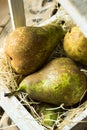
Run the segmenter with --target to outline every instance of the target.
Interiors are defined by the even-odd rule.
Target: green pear
[[[55,108],[56,106],[44,103],[42,103],[38,104],[35,108],[36,112],[40,115],[41,119],[41,123],[49,126],[53,126],[55,123],[57,119],[57,116],[62,113],[63,113],[63,110],[59,109],[55,110]]]
[[[37,72],[25,77],[21,82],[19,85],[18,89],[14,92],[18,92],[23,91],[27,92],[32,99],[43,102],[48,103],[49,103],[57,105],[63,104],[66,106],[70,106],[75,104],[79,102],[83,96],[87,88],[86,87],[86,77],[83,72],[81,72],[74,62],[69,58],[65,58],[61,57],[63,58],[57,58],[51,61],[43,68]],[[5,95],[10,95],[8,94],[7,94]]]
[[[64,49],[67,55],[68,56],[74,60],[81,63],[82,64],[86,66],[87,66],[87,37],[86,39],[84,35],[77,26],[76,26],[72,28],[70,32],[67,32],[64,38]]]
[[[6,41],[5,46],[5,50],[6,54],[10,57],[11,61],[11,64],[16,73],[24,75],[26,75],[30,74],[34,72],[44,65],[44,64],[47,60],[50,55],[57,45],[60,39],[63,38],[64,34],[62,27],[54,25],[49,24],[41,27],[34,27],[28,26],[20,27],[15,30],[8,35]]]

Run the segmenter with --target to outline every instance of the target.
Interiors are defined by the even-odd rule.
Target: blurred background
[[[26,19],[26,25],[33,25],[38,24],[42,22],[53,15],[57,12],[57,4],[56,0],[33,0],[35,1],[29,0],[23,0],[24,2],[25,15]],[[1,33],[3,29],[8,22],[10,18],[8,3],[8,0],[0,0],[0,33]]]
[[[1,32],[4,26],[5,26],[9,19],[9,14],[8,1],[6,0],[0,0],[0,32]]]

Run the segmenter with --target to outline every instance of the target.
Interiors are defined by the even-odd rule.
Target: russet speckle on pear
[[[39,68],[43,66],[43,65],[47,60],[50,55],[57,45],[59,41],[64,35],[63,29],[59,26],[49,25],[45,25],[47,26],[39,27],[22,27],[18,28],[12,32],[8,35],[6,40],[5,49],[6,54],[10,57],[11,61],[11,64],[16,73],[24,75],[27,75],[32,73],[39,69]]]
[[[86,78],[83,72],[81,72],[74,62],[69,58],[57,58],[51,61],[43,68],[37,72],[30,75],[24,78],[22,82],[19,85],[19,89],[18,87],[17,91],[24,91],[28,93],[31,98],[36,100],[39,101],[48,103],[52,104],[59,105],[63,103],[64,103],[65,106],[68,106],[73,105],[79,102],[87,88],[86,87]]]

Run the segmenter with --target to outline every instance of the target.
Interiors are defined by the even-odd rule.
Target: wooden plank
[[[23,106],[17,99],[15,96],[13,96],[9,98],[4,96],[4,92],[5,93],[10,91],[6,88],[8,87],[2,86],[4,87],[0,86],[0,105],[9,116],[13,121],[15,124],[16,125],[17,125],[20,130],[44,130],[44,128],[38,124],[35,120],[31,115]]]
[[[83,120],[83,119],[87,117],[87,109],[85,110],[77,116],[78,117],[73,118],[71,122],[69,122],[69,124],[64,126],[62,129],[63,130],[71,130],[72,127],[72,130],[74,130],[74,128],[73,127]]]
[[[87,0],[58,0],[59,4],[60,2],[61,4],[66,10],[70,15],[74,21],[79,27],[85,36],[87,37],[87,25],[86,27],[87,23]]]
[[[18,27],[25,26],[26,24],[25,15],[24,11],[24,7],[23,0],[8,0],[9,7],[11,18],[13,29],[14,29]]]
[[[81,130],[78,128],[81,127],[81,125],[83,125],[83,123],[86,123],[87,122],[87,102],[86,101],[84,105],[85,105],[85,107],[82,107],[82,109],[81,108],[79,108],[79,111],[77,110],[78,108],[76,109],[76,111],[75,111],[75,109],[74,110],[72,110],[72,113],[70,112],[70,113],[68,113],[67,117],[65,118],[65,120],[60,124],[59,128],[57,128],[56,130]],[[73,115],[73,117],[70,118],[68,118],[69,114]],[[74,116],[72,113],[74,112],[75,114]],[[78,113],[75,112],[77,111]],[[84,125],[83,127],[85,127]],[[78,114],[76,115],[76,114]],[[84,109],[83,108],[84,108]],[[86,125],[86,124],[85,124]],[[76,129],[77,128],[77,129]]]
[[[1,119],[0,120],[0,130],[2,129],[3,130],[20,130],[18,128],[12,121],[8,116],[7,113],[4,112],[4,113]]]
[[[9,14],[8,1],[6,0],[0,0],[0,27],[1,27],[5,26],[9,18]]]
[[[3,47],[3,46],[5,43],[6,38],[8,35],[12,30],[11,21],[9,19],[9,21],[5,27],[4,28],[0,35],[0,48]]]

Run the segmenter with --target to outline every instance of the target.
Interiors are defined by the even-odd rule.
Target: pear
[[[63,46],[64,44],[64,49],[67,55],[67,56],[80,63],[86,66],[87,66],[87,37],[86,39],[84,35],[77,26],[76,26],[72,28],[70,32],[67,32],[64,38],[64,42]]]
[[[60,109],[55,110],[55,108],[56,106],[49,104],[43,103],[41,103],[36,106],[35,107],[36,112],[38,113],[41,118],[41,123],[46,125],[49,126],[53,126],[55,123],[57,119],[57,117],[58,115],[63,113],[63,111],[64,110]]]
[[[32,75],[27,76],[21,81],[17,90],[12,93],[23,91],[27,92],[32,99],[39,101],[56,105],[64,104],[66,106],[70,106],[75,104],[79,102],[83,96],[87,88],[86,87],[86,77],[83,72],[81,72],[74,62],[69,58],[65,57],[61,57],[63,58],[58,58],[54,59],[51,61],[40,70],[35,73],[31,74]],[[7,96],[11,96],[10,95],[9,93],[5,95],[7,95]]]
[[[28,26],[20,27],[15,30],[8,35],[6,39],[5,47],[5,51],[7,56],[10,57],[11,61],[12,68],[14,69],[16,73],[24,75],[26,75],[30,74],[34,72],[44,65],[44,63],[45,63],[52,52],[57,45],[60,39],[63,38],[64,34],[64,32],[61,26],[58,26],[49,24],[41,27],[34,27]]]

